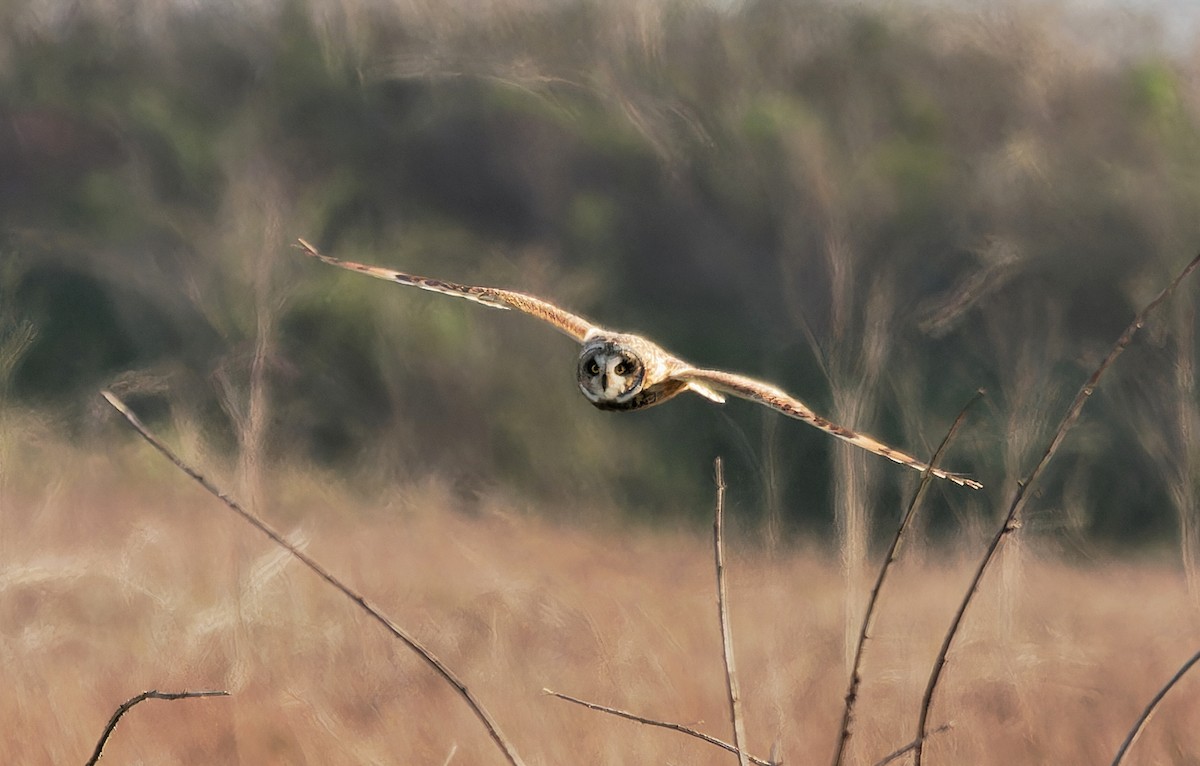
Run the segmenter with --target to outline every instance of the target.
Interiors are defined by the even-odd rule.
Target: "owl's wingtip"
[[[945,477],[962,486],[967,487],[971,489],[978,490],[983,488],[983,484],[978,481],[962,475],[951,474]]]
[[[307,255],[327,264],[349,269],[369,272],[371,268],[362,265],[344,261],[324,254],[314,245],[304,238],[297,238],[292,247]]]
[[[928,471],[935,477],[949,481],[957,485],[969,488],[974,490],[978,490],[984,488],[982,483],[964,474],[947,471],[939,468],[935,468],[931,469],[927,466],[919,465],[912,466],[924,472]]]
[[[306,255],[328,263],[336,263],[336,260],[324,255],[311,243],[305,239],[298,237],[292,245],[293,248],[300,251]]]

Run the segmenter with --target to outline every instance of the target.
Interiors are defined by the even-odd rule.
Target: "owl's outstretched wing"
[[[398,271],[338,259],[320,253],[314,246],[303,239],[299,239],[296,246],[305,253],[326,263],[381,279],[469,300],[494,308],[518,310],[547,322],[580,343],[591,331],[599,329],[586,319],[566,311],[546,301],[523,293],[488,287],[464,285],[413,275]]]
[[[807,423],[849,443],[919,471],[929,470],[929,466],[916,458],[886,445],[871,437],[835,424],[817,415],[802,402],[771,385],[739,375],[715,370],[689,369],[674,376],[684,380],[697,382],[702,385],[768,406],[784,414]],[[932,468],[931,474],[962,486],[978,489],[982,487],[980,483],[963,475]]]

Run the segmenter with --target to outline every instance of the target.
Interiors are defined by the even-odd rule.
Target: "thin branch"
[[[169,693],[160,692],[156,690],[149,690],[130,698],[120,705],[112,715],[99,740],[90,759],[86,762],[85,766],[94,766],[101,758],[105,745],[115,729],[121,717],[136,705],[147,699],[176,700],[190,698],[229,696],[229,692],[218,690],[188,691]]]
[[[1158,705],[1175,684],[1200,660],[1200,651],[1196,651],[1178,670],[1157,693],[1144,710],[1129,732],[1126,738],[1120,747],[1113,761],[1111,766],[1119,766],[1127,752],[1139,737]]]
[[[587,708],[596,711],[605,713],[643,724],[667,729],[688,735],[736,754],[740,753],[739,749],[734,745],[684,725],[670,722],[647,718],[627,711],[590,702],[562,693],[547,689],[543,689],[544,693]],[[746,753],[747,760],[759,766],[778,766],[771,762]]]
[[[891,763],[916,749],[919,740],[915,740],[885,756],[874,764],[874,766],[886,766]],[[948,730],[953,726],[949,723],[945,723],[928,733],[929,737]]]
[[[943,453],[963,423],[969,410],[985,393],[979,389],[962,408],[929,461],[929,468],[924,471],[884,559],[871,591],[859,634],[846,695],[840,732],[832,766],[842,766],[846,745],[851,735],[851,726],[861,678],[860,672],[866,644],[870,634],[880,593],[891,566],[895,562],[902,539],[910,527],[917,507],[933,477],[932,470],[938,463]]]
[[[1021,514],[1031,486],[1035,484],[1057,451],[1102,377],[1130,343],[1138,330],[1142,328],[1150,314],[1171,296],[1180,283],[1200,265],[1199,253],[1163,290],[1139,312],[1117,340],[1107,355],[1079,390],[1053,435],[1044,453],[1024,481],[1019,482],[1009,509],[1002,524],[991,541],[971,580],[968,588],[952,620],[935,660],[920,707],[913,761],[914,766],[921,766],[930,708],[948,654],[970,604],[978,590],[981,580],[1005,538],[1021,525]]]
[[[725,574],[724,539],[724,512],[726,487],[721,457],[717,457],[714,462],[715,480],[717,490],[714,520],[714,548],[719,616],[729,703],[734,733],[734,745],[740,766],[748,766],[747,756],[744,749],[746,738],[740,691],[734,659]]]
[[[245,521],[268,537],[273,542],[290,553],[303,564],[346,597],[413,651],[451,685],[467,704],[512,766],[525,766],[513,746],[501,732],[496,722],[469,690],[463,681],[430,650],[373,606],[363,597],[329,572],[315,560],[290,543],[271,527],[244,508],[196,470],[187,464],[151,432],[121,400],[109,391],[101,391],[103,396],[148,443]]]

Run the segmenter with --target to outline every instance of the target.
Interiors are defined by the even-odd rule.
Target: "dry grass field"
[[[504,761],[459,697],[412,654],[335,592],[139,443],[125,440],[105,454],[40,441],[35,428],[19,443],[6,439],[0,514],[0,642],[5,692],[0,698],[0,764],[83,764],[116,705],[143,690],[226,689],[230,698],[144,702],[125,717],[105,751],[103,763],[371,764],[486,764]],[[483,498],[467,507],[437,483],[401,488],[370,503],[306,475],[278,476],[265,483],[261,513],[442,657],[469,684],[530,764],[734,764],[735,757],[684,735],[612,718],[544,695],[543,687],[689,725],[729,740],[710,542],[702,531],[623,529],[614,524],[556,525],[512,504]],[[951,658],[931,722],[954,724],[929,743],[927,762],[942,764],[1109,763],[1129,726],[1158,687],[1196,647],[1200,616],[1179,572],[1164,563],[1060,563],[1018,538],[986,581]],[[789,764],[824,763],[831,757],[847,672],[846,588],[836,557],[813,546],[767,554],[734,517],[730,522],[729,592],[751,751],[766,758],[777,739]],[[915,547],[905,552],[889,586],[868,652],[850,763],[871,763],[910,739],[930,663],[978,552],[964,549],[961,558]],[[1127,764],[1197,763],[1200,681],[1187,677],[1159,709]]]
[[[239,3],[11,0],[0,11],[0,766],[84,764],[117,706],[144,691],[227,690],[228,697],[144,702],[126,715],[105,748],[102,764],[503,765],[502,756],[456,690],[365,613],[152,451],[96,397],[103,386],[143,407],[181,454],[431,649],[468,684],[530,766],[736,763],[733,755],[691,737],[588,710],[544,693],[546,688],[731,739],[712,553],[700,481],[718,451],[729,460],[728,592],[750,752],[794,766],[831,763],[861,617],[889,520],[901,516],[895,487],[916,474],[865,454],[832,453],[826,437],[750,402],[678,402],[638,417],[601,416],[577,394],[567,340],[533,321],[359,277],[309,261],[289,245],[302,235],[334,255],[445,279],[528,290],[618,328],[647,333],[699,364],[739,371],[810,399],[820,413],[924,456],[970,391],[988,388],[946,467],[975,473],[989,488],[914,525],[942,537],[907,540],[885,590],[867,651],[847,764],[869,766],[915,737],[922,694],[947,626],[1005,509],[994,505],[1034,463],[1073,390],[1099,391],[1046,481],[1034,481],[1026,525],[1004,540],[952,648],[932,711],[925,765],[1108,764],[1145,704],[1200,646],[1200,464],[1195,281],[1163,302],[1099,389],[1118,333],[1200,244],[1200,40],[1174,45],[1171,17],[1083,2],[942,3],[492,0],[476,3],[279,0]],[[1200,668],[1173,689],[1124,764],[1200,764]]]

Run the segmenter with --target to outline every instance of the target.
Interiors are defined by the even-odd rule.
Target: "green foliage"
[[[30,271],[17,287],[19,296],[14,302],[17,313],[38,329],[37,335],[16,366],[15,387],[18,396],[59,398],[76,395],[86,387],[96,388],[102,377],[132,363],[136,352],[129,336],[120,329],[112,299],[95,280],[87,276],[44,269]]]
[[[1185,84],[1195,73],[1163,53],[1097,65],[1054,23],[1013,10],[1007,21],[969,20],[954,11],[844,10],[834,3],[761,0],[726,9],[688,2],[497,4],[472,16],[450,7],[421,14],[368,3],[331,6],[291,0],[236,11],[165,6],[134,20],[85,5],[62,19],[41,21],[34,3],[11,3],[0,27],[0,329],[0,370],[23,400],[76,411],[101,383],[153,369],[168,382],[147,395],[166,413],[196,418],[217,449],[234,447],[254,380],[267,387],[269,458],[312,462],[390,479],[442,472],[468,495],[505,488],[558,502],[619,506],[635,518],[708,513],[710,458],[723,453],[748,518],[773,498],[793,525],[827,521],[833,445],[797,423],[772,423],[750,405],[682,401],[632,417],[595,412],[574,391],[570,343],[522,318],[329,270],[288,252],[288,239],[302,235],[337,255],[464,282],[493,283],[545,294],[612,327],[645,331],[686,358],[771,379],[829,414],[855,390],[866,397],[859,426],[923,454],[971,390],[986,384],[994,406],[950,463],[979,475],[1000,497],[1037,446],[1008,444],[1020,421],[1034,434],[1056,415],[1054,393],[1078,381],[1148,292],[1200,239],[1200,120]],[[1110,478],[1124,458],[1118,443],[1098,441],[1071,470],[1110,475],[1095,502],[1096,532],[1118,538],[1144,518],[1167,518],[1153,463],[1138,462],[1137,493],[1121,492]],[[876,463],[881,499],[912,477]],[[1132,433],[1174,428],[1162,413],[1141,420]],[[1121,407],[1098,401],[1096,419]],[[1168,375],[1143,380],[1157,392]]]
[[[1154,61],[1133,66],[1128,74],[1131,106],[1141,116],[1153,122],[1173,121],[1181,117],[1182,100],[1177,75],[1166,62]]]

